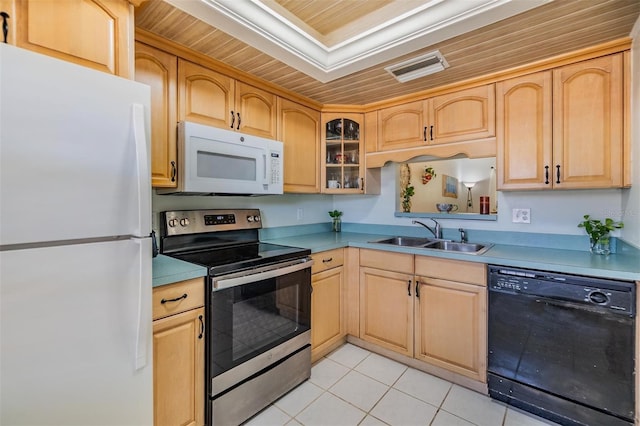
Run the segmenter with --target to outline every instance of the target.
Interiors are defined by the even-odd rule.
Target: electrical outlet
[[[528,208],[515,208],[513,209],[512,210],[512,222],[515,223],[530,223],[531,219],[530,213],[530,209]]]
[[[298,208],[297,211],[297,220],[299,221],[303,220],[304,216],[303,208]]]

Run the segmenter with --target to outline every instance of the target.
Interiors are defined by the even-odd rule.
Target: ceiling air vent
[[[404,82],[412,80],[441,71],[449,67],[449,65],[445,59],[439,51],[434,51],[424,55],[404,61],[384,68],[400,82]]]

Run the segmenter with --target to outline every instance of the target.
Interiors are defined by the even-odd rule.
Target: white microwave
[[[178,187],[157,189],[157,194],[226,195],[234,194],[241,195],[283,194],[283,143],[281,142],[219,128],[183,121],[178,124]]]

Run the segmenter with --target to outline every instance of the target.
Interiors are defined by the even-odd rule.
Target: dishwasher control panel
[[[506,267],[490,265],[488,269],[489,292],[507,293],[544,299],[561,301],[605,309],[628,315],[635,316],[636,309],[635,302],[635,283],[631,282],[555,273],[551,272]]]

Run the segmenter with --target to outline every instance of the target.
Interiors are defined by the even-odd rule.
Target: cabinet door
[[[235,88],[235,106],[236,120],[234,124],[234,129],[246,133],[270,139],[277,139],[277,96],[273,94],[238,81],[236,81]]]
[[[177,57],[141,43],[136,43],[135,61],[136,69],[135,80],[150,86],[151,100],[151,163],[152,187],[176,187],[177,161],[176,129],[177,121]]]
[[[278,126],[279,140],[284,143],[284,191],[294,193],[320,193],[320,119],[320,112],[279,97],[278,104],[278,114],[279,122]]]
[[[342,340],[345,335],[345,331],[343,297],[343,267],[338,267],[317,273],[312,276],[312,285],[313,289],[312,296],[311,322],[312,324],[311,333],[312,357],[321,352],[326,348]]]
[[[429,144],[440,144],[486,138],[495,136],[495,87],[491,84],[435,97],[429,100],[429,119],[428,140]]]
[[[551,164],[552,150],[552,80],[551,71],[546,71],[496,83],[497,107],[497,188],[502,190],[509,189],[534,189],[551,187],[551,171],[544,167]]]
[[[63,1],[15,0],[10,6],[10,34],[9,42],[23,48],[126,78],[132,78],[134,67],[131,54],[133,45],[133,7],[127,0],[67,0]]]
[[[363,132],[363,114],[353,113],[323,113],[322,118],[322,144],[321,159],[323,165],[321,169],[322,177],[322,191],[326,193],[361,193],[365,187],[364,175]]]
[[[416,338],[415,358],[469,377],[482,382],[486,382],[486,288],[484,287],[442,280],[417,277],[419,291],[416,297],[415,334]]]
[[[413,356],[413,335],[414,331],[413,296],[414,290],[413,275],[404,274],[365,267],[360,269],[360,338],[367,341],[408,356]]]
[[[554,87],[553,119],[554,123],[553,146],[553,179],[555,188],[584,188],[617,187],[622,185],[623,108],[623,91],[622,54],[616,54],[562,67],[553,71]]]
[[[380,110],[378,114],[378,151],[385,151],[426,145],[427,133],[427,101],[418,101]]]
[[[178,113],[180,121],[185,120],[218,127],[230,129],[232,120],[235,125],[235,114],[232,115],[234,99],[234,83],[233,79],[204,67],[179,59],[178,66]]]
[[[199,308],[154,321],[153,325],[154,367],[154,424],[159,426],[168,425],[188,425],[199,426],[204,424],[204,400],[205,396],[204,383],[204,308]]]

